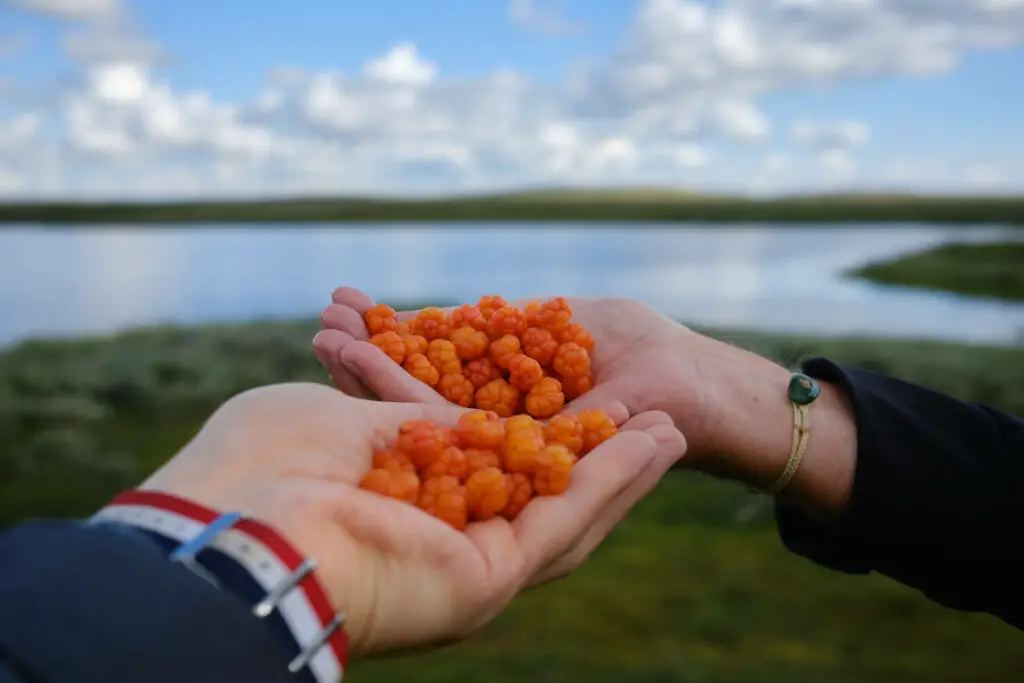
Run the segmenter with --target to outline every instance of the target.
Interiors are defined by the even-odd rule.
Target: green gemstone
[[[812,378],[803,374],[797,373],[792,375],[788,389],[788,395],[791,402],[797,405],[809,405],[820,395],[820,385]]]

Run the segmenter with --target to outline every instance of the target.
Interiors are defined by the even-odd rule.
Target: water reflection
[[[1024,306],[922,292],[892,290],[838,277],[850,266],[954,239],[987,240],[1006,236],[1010,231],[936,228],[926,226],[866,228],[860,226],[808,228],[699,226],[690,228],[635,226],[586,228],[551,225],[519,229],[507,226],[325,228],[285,226],[250,228],[210,228],[10,229],[0,232],[0,345],[29,336],[102,332],[159,322],[193,322],[315,315],[336,285],[348,283],[364,288],[379,298],[469,300],[491,291],[514,297],[546,294],[619,295],[643,299],[667,314],[697,323],[831,334],[859,333],[1012,342],[1024,327]]]

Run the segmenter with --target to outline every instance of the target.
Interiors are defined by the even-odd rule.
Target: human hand
[[[215,509],[239,511],[273,526],[318,564],[317,573],[337,610],[345,613],[352,655],[443,643],[466,636],[494,618],[520,590],[566,575],[580,564],[685,451],[686,443],[665,414],[648,411],[624,423],[618,434],[595,449],[573,469],[570,487],[563,495],[535,498],[513,522],[500,518],[473,524],[463,533],[415,507],[359,488],[360,479],[369,470],[373,451],[392,442],[402,422],[421,418],[452,426],[465,410],[445,405],[383,403],[352,398],[319,384],[284,384],[247,391],[225,403],[187,446],[140,487],[179,495]]]
[[[699,335],[640,302],[621,298],[569,298],[574,322],[580,323],[594,336],[595,346],[591,358],[596,387],[566,406],[565,413],[575,413],[595,407],[614,415],[633,415],[649,410],[666,411],[686,437],[689,445],[688,464],[698,464],[701,455],[712,450],[713,433],[709,409],[712,386],[705,380],[701,362],[713,340]],[[333,302],[321,313],[322,330],[314,339],[314,352],[338,389],[355,397],[443,405],[448,402],[434,390],[411,376],[368,341],[363,315],[375,302],[358,289],[343,287],[333,293]],[[415,310],[400,312],[402,321],[415,316]],[[527,300],[510,302],[517,306],[525,304]]]

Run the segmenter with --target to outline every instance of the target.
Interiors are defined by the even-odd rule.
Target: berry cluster
[[[379,304],[368,310],[364,316],[371,342],[418,380],[433,388],[452,404],[494,412],[502,418],[524,413],[539,419],[556,415],[565,404],[593,387],[590,353],[594,346],[594,338],[586,329],[571,320],[572,311],[567,299],[560,297],[544,302],[532,302],[521,308],[510,306],[501,296],[484,296],[474,305],[463,305],[449,312],[440,308],[425,308],[407,322],[400,322],[395,311],[385,304]]]
[[[374,452],[372,468],[361,481],[361,488],[409,503],[463,531],[470,521],[483,521],[498,516],[513,520],[534,496],[560,495],[568,488],[572,468],[578,460],[617,432],[614,422],[601,410],[587,410],[576,416],[555,416],[543,423],[523,413],[503,420],[493,411],[475,411],[463,414],[454,428],[445,428],[426,420],[416,420],[402,424],[392,448]]]

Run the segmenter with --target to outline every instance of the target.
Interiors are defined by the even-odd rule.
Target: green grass
[[[297,198],[273,200],[171,202],[167,203],[97,202],[0,203],[0,223],[32,223],[77,224],[85,223],[346,222],[575,221],[598,222],[646,221],[667,222],[697,221],[723,223],[764,222],[810,223],[837,222],[896,222],[1024,224],[1024,197],[934,197],[887,195],[842,195],[796,196],[769,199],[699,194],[653,188],[590,190],[542,190],[501,195],[449,197],[424,199],[368,197],[332,198]]]
[[[949,244],[903,257],[866,265],[855,270],[851,274],[885,284],[920,288],[1012,300],[1024,300],[1024,241],[987,244]]]
[[[688,473],[671,474],[576,575],[523,596],[491,626],[465,643],[429,654],[356,663],[352,680],[503,683],[515,681],[567,681],[659,683],[867,683],[874,681],[909,683],[981,683],[1024,680],[1024,653],[1018,633],[991,618],[943,610],[912,591],[880,577],[851,577],[829,572],[784,551],[777,539],[765,501],[735,486]],[[210,411],[236,392],[264,383],[294,380],[325,381],[309,350],[314,322],[303,321],[189,328],[165,327],[88,340],[28,342],[0,354],[0,527],[33,516],[87,515],[118,490],[135,484],[194,434]],[[885,372],[1024,415],[1024,350],[868,339],[822,340],[719,331],[716,335],[790,364],[817,353]]]

